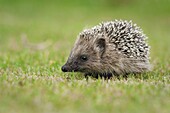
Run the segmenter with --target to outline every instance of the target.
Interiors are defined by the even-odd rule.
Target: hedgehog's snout
[[[78,65],[73,64],[75,65],[71,64],[66,63],[66,64],[61,67],[61,70],[64,72],[70,72],[74,71],[74,72],[78,71]]]
[[[63,72],[68,72],[68,67],[65,65],[63,65],[61,69]]]

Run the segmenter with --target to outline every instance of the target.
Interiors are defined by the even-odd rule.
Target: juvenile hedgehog
[[[120,20],[115,20],[108,22],[104,22],[100,24],[89,29],[86,29],[79,34],[74,46],[66,63],[62,68],[63,73],[64,72],[73,72],[71,71],[85,73],[86,76],[89,75],[96,77],[100,76],[109,77],[109,78],[114,75],[126,75],[132,73],[137,74],[135,73],[140,73],[149,71],[150,69],[149,54],[149,47],[146,41],[147,38],[141,29],[135,24],[134,24],[130,21],[131,22]]]

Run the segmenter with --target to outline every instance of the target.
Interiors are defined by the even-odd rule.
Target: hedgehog
[[[84,29],[78,36],[73,48],[72,49],[67,61],[62,67],[61,70],[64,72],[80,72],[85,74],[85,76],[92,76],[97,78],[98,76],[103,77],[107,77],[109,78],[113,76],[125,75],[126,76],[130,74],[138,74],[150,71],[151,69],[149,53],[150,47],[147,43],[147,38],[148,38],[143,32],[141,28],[136,25],[138,24],[133,24],[132,21],[122,20],[115,20],[113,21],[103,22],[93,27],[88,29]]]

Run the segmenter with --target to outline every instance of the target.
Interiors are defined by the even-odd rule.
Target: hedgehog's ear
[[[106,39],[100,38],[98,40],[97,38],[96,45],[97,52],[98,50],[101,56],[102,56],[105,51],[105,45],[106,47],[105,40]]]

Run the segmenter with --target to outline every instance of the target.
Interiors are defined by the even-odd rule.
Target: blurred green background
[[[170,51],[170,0],[0,0],[0,113],[29,112],[67,112],[71,113],[82,112],[89,112],[94,113],[105,112],[141,112],[168,113],[170,102]],[[91,27],[103,21],[110,21],[116,19],[131,20],[143,29],[144,33],[149,37],[148,41],[151,46],[151,62],[154,66],[152,73],[141,75],[144,77],[138,78],[129,77],[128,81],[124,80],[123,78],[119,80],[117,79],[110,82],[99,80],[91,80],[91,82],[86,82],[84,77],[79,74],[70,73],[68,74],[62,73],[60,69],[66,60],[79,32],[80,32],[85,28]]]

